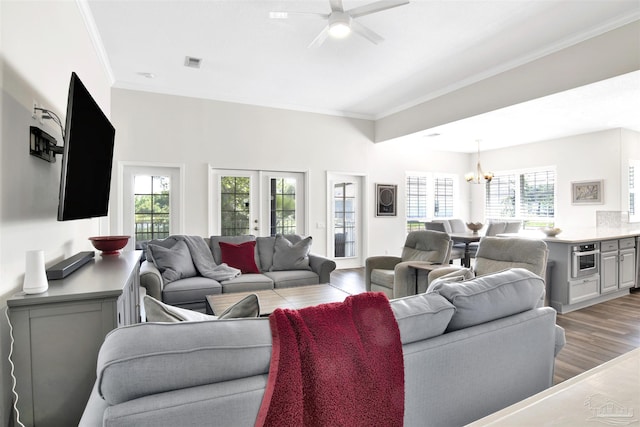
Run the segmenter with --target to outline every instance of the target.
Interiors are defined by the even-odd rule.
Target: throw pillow
[[[172,247],[168,248],[153,244],[148,244],[148,252],[151,256],[151,260],[161,273],[166,284],[184,278],[193,277],[198,274],[193,262],[189,249],[184,241],[177,241]]]
[[[294,244],[282,235],[277,235],[275,241],[273,261],[270,271],[295,270],[311,270],[308,257],[313,237],[309,236]]]
[[[219,242],[222,263],[225,263],[230,266],[241,270],[242,273],[255,273],[259,275],[260,271],[255,262],[255,252],[256,240],[238,244],[223,242]]]
[[[168,322],[172,323],[186,321],[195,321],[214,320],[218,317],[204,314],[194,311],[166,304],[150,296],[145,295],[143,300],[147,322]]]
[[[260,313],[259,301],[256,294],[250,294],[229,307],[218,316],[218,319],[241,318],[259,317]]]

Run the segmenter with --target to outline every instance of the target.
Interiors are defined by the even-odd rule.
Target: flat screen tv
[[[95,217],[106,216],[108,211],[115,133],[114,128],[74,71],[71,76],[68,97],[60,185],[58,213],[57,219],[61,221],[82,219]]]

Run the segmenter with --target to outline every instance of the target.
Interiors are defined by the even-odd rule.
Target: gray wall
[[[69,80],[72,71],[76,71],[106,113],[110,111],[110,82],[91,42],[77,3],[70,1],[0,1],[0,245],[0,376],[0,425],[7,425],[11,400],[8,356],[9,340],[8,327],[5,316],[6,299],[21,289],[25,263],[25,251],[32,249],[44,249],[48,265],[81,251],[93,249],[86,237],[108,233],[108,222],[104,220],[88,220],[60,223],[56,221],[57,199],[60,177],[60,157],[57,163],[51,164],[29,155],[29,126],[33,124],[31,113],[34,99],[64,118]],[[41,127],[56,138],[60,139],[60,131],[49,123]]]

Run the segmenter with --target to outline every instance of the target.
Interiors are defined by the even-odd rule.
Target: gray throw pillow
[[[256,294],[249,294],[233,305],[229,307],[218,316],[218,319],[241,318],[259,317],[260,313],[259,301]]]
[[[277,235],[275,241],[273,261],[270,271],[297,270],[311,270],[308,256],[310,252],[310,248],[312,243],[312,237],[309,236],[296,243],[291,243],[288,239],[281,235]]]
[[[145,295],[143,300],[147,322],[168,322],[172,323],[186,321],[195,321],[214,320],[218,317],[204,314],[194,311],[170,305],[163,303],[152,297]]]
[[[165,284],[184,278],[193,277],[198,274],[193,262],[189,249],[184,241],[177,241],[171,248],[167,248],[153,244],[149,244],[147,253],[151,255],[151,260],[161,273]]]

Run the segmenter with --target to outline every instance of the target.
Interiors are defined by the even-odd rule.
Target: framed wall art
[[[397,216],[397,185],[387,184],[376,184],[376,216]]]
[[[587,204],[603,204],[603,180],[592,180],[590,181],[586,181],[572,182],[571,184],[572,204],[576,205]]]

